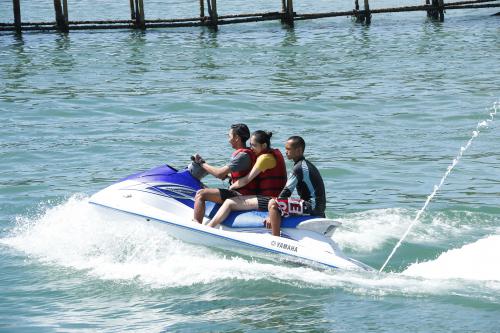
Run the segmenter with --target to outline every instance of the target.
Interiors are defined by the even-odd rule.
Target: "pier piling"
[[[282,0],[282,1],[281,22],[291,27],[295,26],[294,25],[294,18],[295,14],[293,8],[293,0]]]
[[[15,29],[17,32],[21,32],[21,15],[20,4],[20,0],[13,0],[13,5],[14,23]]]
[[[63,0],[63,13],[65,21],[66,26],[67,26],[69,21],[68,14],[68,5],[67,0]]]
[[[218,29],[218,23],[217,4],[217,0],[207,0],[209,16],[210,16],[210,22],[209,26],[214,30],[217,31]]]
[[[286,0],[286,6],[287,6],[286,10],[285,23],[290,26],[293,27],[294,25],[294,15],[293,4],[293,0]]]
[[[444,0],[438,0],[438,9],[439,19],[442,23],[444,20]]]
[[[134,21],[136,20],[135,14],[136,10],[135,9],[135,4],[134,0],[130,0],[129,3],[130,1],[130,6],[131,20]]]
[[[430,18],[432,17],[432,10],[428,9],[427,12],[427,17]],[[425,0],[425,2],[426,6],[430,6],[431,5],[430,0]]]
[[[281,12],[281,23],[285,23],[285,16],[287,11],[286,0],[281,0],[282,7]]]
[[[68,32],[68,23],[64,15],[63,7],[61,1],[62,0],[54,0],[54,4],[56,23],[57,29],[62,32]]]
[[[369,6],[369,0],[364,0],[364,17],[366,24],[370,24],[371,22],[371,14]]]
[[[203,22],[205,18],[204,1],[205,0],[201,0],[199,1],[200,3],[200,18],[202,22]]]
[[[143,0],[135,0],[135,15],[134,13],[135,19],[135,23],[134,21],[135,28],[145,30],[146,28],[145,20],[144,5]]]
[[[427,16],[433,19],[441,21],[441,22],[444,21],[444,1],[442,0],[432,0],[431,9],[427,10]],[[426,0],[426,5],[429,5],[429,0]]]
[[[353,14],[356,19],[357,24],[358,23],[362,22],[362,17],[359,13],[359,2],[360,1],[356,0],[355,1],[354,7]]]
[[[364,0],[364,9],[360,13],[359,8],[359,1],[355,0],[355,7],[353,13],[353,14],[356,18],[356,22],[359,23],[363,23],[370,24],[371,22],[371,13],[369,5],[369,0]]]
[[[140,26],[140,22],[139,7],[139,2],[138,0],[134,0],[134,15],[135,19],[134,24],[135,28],[138,28]]]
[[[143,0],[139,0],[139,4],[140,16],[141,20],[140,18],[141,23],[140,28],[142,29],[146,29],[145,21],[145,17],[144,4]]]

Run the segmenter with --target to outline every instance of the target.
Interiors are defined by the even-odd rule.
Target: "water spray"
[[[494,103],[492,108],[490,109],[489,118],[486,120],[479,122],[476,127],[472,132],[472,135],[466,145],[461,147],[459,153],[452,162],[447,168],[447,170],[438,185],[435,185],[433,191],[427,198],[422,208],[418,212],[415,218],[401,238],[395,246],[390,254],[378,272],[382,272],[385,267],[396,251],[402,243],[413,227],[419,220],[422,214],[425,210],[430,202],[442,186],[444,182],[453,169],[458,163],[461,158],[471,145],[474,139],[478,136],[482,128],[487,128],[493,120],[497,112],[500,108],[500,101]]]

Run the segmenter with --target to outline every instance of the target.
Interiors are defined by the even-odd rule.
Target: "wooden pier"
[[[145,11],[144,0],[129,0],[130,12],[130,19],[122,20],[74,21],[69,20],[68,0],[53,0],[55,21],[49,22],[22,22],[21,11],[21,0],[13,0],[13,23],[0,23],[0,31],[14,31],[18,32],[35,30],[42,31],[53,31],[68,32],[72,30],[103,29],[140,29],[206,26],[216,31],[220,25],[254,22],[277,20],[286,25],[293,26],[295,21],[345,16],[353,16],[358,23],[370,24],[374,14],[420,11],[426,12],[429,18],[442,21],[447,10],[490,8],[500,7],[500,0],[478,0],[458,1],[445,3],[445,0],[425,0],[425,4],[420,5],[377,9],[370,9],[369,0],[363,0],[360,8],[360,0],[354,0],[353,9],[349,11],[336,11],[317,13],[298,13],[294,11],[293,0],[281,0],[281,11],[269,12],[226,15],[218,15],[217,6],[217,0],[199,0],[199,16],[189,18],[161,19],[148,20]]]

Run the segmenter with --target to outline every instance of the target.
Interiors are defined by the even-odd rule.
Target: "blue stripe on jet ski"
[[[258,228],[262,227],[265,219],[268,215],[268,212],[258,211],[232,211],[221,224],[233,228]],[[150,186],[145,189],[134,189],[127,188],[128,191],[136,191],[169,198],[173,199],[191,208],[194,208],[194,197],[187,199],[181,199],[168,194],[153,186]],[[281,228],[296,228],[298,224],[304,221],[315,218],[319,218],[319,216],[307,215],[292,215],[282,219]],[[205,215],[212,219],[221,205],[206,200],[206,213]],[[149,183],[142,183],[147,185]]]
[[[173,226],[179,227],[193,231],[206,234],[239,243],[243,244],[248,246],[266,250],[267,252],[271,252],[279,254],[283,254],[289,256],[316,263],[332,268],[339,268],[336,266],[330,265],[322,262],[316,261],[291,254],[272,249],[249,243],[220,235],[211,233],[201,230],[190,228],[190,227],[174,223],[167,221],[149,217],[141,214],[129,212],[127,211],[115,208],[89,201],[89,203],[94,205],[103,207],[128,214],[129,214],[156,221],[163,223],[169,224]]]

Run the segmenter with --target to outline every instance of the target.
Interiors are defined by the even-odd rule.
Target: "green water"
[[[429,332],[498,332],[500,325],[500,228],[500,160],[498,120],[483,129],[382,274],[314,270],[288,264],[278,265],[184,244],[149,226],[137,226],[130,222],[99,218],[86,203],[88,196],[125,175],[166,163],[182,168],[197,151],[211,163],[223,166],[231,152],[226,136],[230,123],[245,122],[252,129],[273,130],[273,144],[280,149],[289,135],[302,135],[307,143],[306,155],[322,172],[327,188],[327,215],[344,222],[333,237],[347,254],[378,269],[480,121],[488,119],[500,97],[500,22],[491,9],[448,12],[444,23],[428,21],[423,13],[374,16],[372,26],[363,26],[345,18],[298,22],[293,30],[274,22],[225,26],[215,33],[203,28],[96,32],[0,34],[0,310],[0,332],[137,331],[141,332],[276,331],[329,332],[400,331]],[[26,20],[52,19],[42,4],[23,4]],[[11,20],[9,10],[0,13],[2,23]],[[73,11],[74,18],[83,18],[90,13]],[[208,179],[210,186],[221,186],[220,180]],[[189,17],[189,8],[176,14]],[[302,12],[309,8],[305,3],[297,6]],[[319,1],[321,9],[330,3]]]

